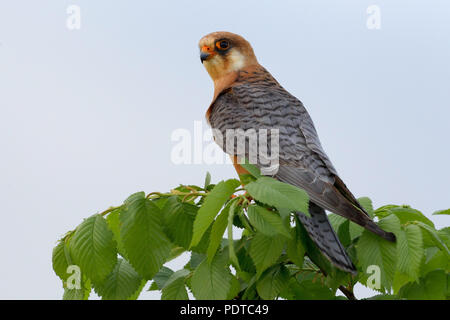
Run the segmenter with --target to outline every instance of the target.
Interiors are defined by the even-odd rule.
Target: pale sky
[[[172,132],[180,127],[194,132],[194,121],[202,121],[213,92],[212,82],[200,62],[197,43],[202,36],[213,31],[225,30],[241,34],[250,41],[261,64],[267,68],[286,89],[303,101],[314,121],[323,146],[343,180],[356,196],[370,196],[376,207],[387,204],[409,204],[430,216],[433,211],[450,208],[450,156],[449,139],[450,109],[450,3],[444,0],[334,1],[255,1],[196,1],[17,0],[0,2],[0,184],[2,228],[0,235],[1,264],[0,299],[61,299],[63,289],[51,266],[52,249],[59,237],[87,217],[110,206],[119,204],[130,194],[137,191],[166,191],[179,184],[202,184],[207,170],[211,172],[214,182],[236,176],[231,165],[176,165],[171,162]],[[66,27],[67,7],[77,4],[81,10],[81,30],[71,30]],[[381,29],[368,29],[366,8],[376,4],[381,10]],[[432,217],[438,227],[449,226],[449,216]],[[372,295],[367,289],[357,288],[356,297]],[[183,257],[170,265],[179,269],[185,262]],[[157,294],[145,292],[141,298],[158,298]]]

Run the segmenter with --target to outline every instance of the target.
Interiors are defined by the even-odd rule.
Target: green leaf
[[[121,209],[122,208],[119,208],[109,213],[106,219],[109,229],[113,232],[115,243],[116,241],[117,246],[117,250],[118,252],[121,256],[126,258],[127,256],[120,234],[120,222],[119,217]]]
[[[190,271],[186,269],[182,269],[178,271],[170,275],[170,276],[164,285],[162,289],[162,293],[161,300],[188,300],[188,296],[185,285],[185,281],[186,277],[190,274]]]
[[[240,268],[238,260],[235,251],[234,247],[233,232],[233,220],[237,204],[237,200],[232,200],[231,203],[228,216],[228,223],[227,227],[228,233],[228,240],[229,258],[236,270],[240,272]],[[238,208],[238,210],[243,210],[240,208]]]
[[[246,185],[245,188],[254,199],[270,206],[281,208],[285,208],[294,211],[299,211],[309,216],[308,205],[309,197],[305,191],[296,187],[295,186],[280,182],[272,178],[266,177],[259,177],[257,180]]]
[[[361,197],[357,199],[358,201],[361,205],[364,208],[371,218],[375,217],[374,216],[374,211],[372,202],[370,198],[366,197]]]
[[[183,278],[177,278],[177,279],[173,281],[167,286],[162,289],[161,301],[162,300],[189,300],[189,299],[185,284],[185,279]]]
[[[450,269],[450,259],[447,258],[443,251],[436,247],[426,248],[426,260],[421,269],[421,275],[425,275],[430,272],[437,270],[443,270],[448,272]]]
[[[393,285],[392,284],[393,292],[394,294],[398,294],[399,290],[406,284],[410,282],[411,282],[411,277],[408,275],[397,270],[394,276]]]
[[[145,192],[141,191],[142,192],[137,192],[129,196],[124,202],[125,205],[129,205],[130,204],[134,201],[137,200],[141,200],[145,198]]]
[[[233,179],[228,180],[219,182],[211,191],[206,198],[196,217],[193,227],[193,235],[192,240],[190,246],[192,247],[198,244],[204,234],[224,204],[230,197],[234,192],[234,191],[240,184],[239,180]]]
[[[86,277],[82,277],[82,278],[79,290],[75,288],[71,289],[65,286],[64,290],[63,299],[64,300],[88,300],[91,290],[91,282],[87,279],[84,278]]]
[[[440,248],[446,255],[449,260],[450,258],[450,252],[447,246],[446,245],[439,236],[436,230],[428,225],[419,221],[415,221],[414,223],[420,227],[425,231],[431,236],[432,240],[438,248]]]
[[[52,255],[52,263],[53,269],[58,277],[65,282],[69,276],[67,269],[72,263],[69,255],[69,251],[66,244],[64,240],[60,240],[53,250]]]
[[[196,206],[188,203],[182,203],[177,196],[169,197],[162,210],[164,226],[164,230],[169,239],[175,244],[187,249],[191,243],[193,231],[193,225],[198,209]]]
[[[146,279],[151,279],[159,270],[166,261],[169,255],[172,246],[162,229],[161,220],[161,213],[159,208],[149,200],[144,198],[140,198],[135,200],[125,207],[120,214],[121,227],[120,232],[127,255],[130,262],[134,269]]]
[[[423,257],[424,249],[423,251],[422,233],[419,227],[416,225],[409,224],[398,235],[397,239],[398,249],[398,254],[397,267],[399,271],[404,273],[408,275],[412,280],[417,280],[419,276],[420,269],[421,263]]]
[[[364,228],[360,226],[353,222],[349,221],[349,231],[350,239],[353,240],[359,237],[363,233],[364,229]]]
[[[288,294],[290,299],[301,300],[330,300],[335,298],[334,292],[323,283],[324,279],[320,277],[317,273],[313,272],[301,272],[295,279],[291,279],[289,282]]]
[[[275,263],[280,256],[284,247],[286,241],[282,237],[278,236],[269,237],[261,233],[256,233],[254,237],[251,241],[249,253],[255,265],[257,272],[257,278],[269,267]]]
[[[288,283],[290,278],[289,272],[287,268],[281,265],[278,265],[271,268],[265,272],[257,283],[256,287],[257,291],[261,298],[267,300],[271,300],[277,297],[282,290],[284,290]]]
[[[127,298],[127,300],[137,300],[139,298],[140,294],[144,288],[148,281],[146,279],[142,279],[139,288],[137,290],[131,297]]]
[[[207,188],[211,183],[211,175],[208,171],[205,178],[204,187],[206,190]]]
[[[118,259],[117,263],[110,275],[106,279],[103,284],[99,286],[95,286],[95,290],[98,294],[104,300],[125,300],[135,295],[139,288],[142,288],[141,285],[143,279],[133,268],[126,260],[122,259]]]
[[[380,283],[382,288],[373,288],[379,290],[383,288],[389,290],[391,288],[394,276],[397,257],[397,253],[396,244],[388,241],[373,233],[365,229],[358,241],[356,248],[359,261],[359,266],[363,269],[360,274],[361,282],[365,285],[368,277],[367,273],[370,266],[379,266],[381,273],[381,278]],[[394,215],[390,215],[380,220],[378,224],[384,230],[398,233],[400,229],[400,220]]]
[[[231,283],[231,287],[227,295],[227,300],[234,300],[241,290],[241,284],[239,280],[234,276],[232,276]]]
[[[252,274],[256,273],[256,269],[252,259],[247,249],[249,241],[245,238],[242,240],[245,244],[241,246],[240,247],[237,251],[237,255],[240,266],[242,272],[246,272]]]
[[[448,282],[449,280],[449,274],[441,270],[437,270],[427,274],[425,278],[421,278],[419,283],[413,282],[408,284],[401,288],[398,295],[401,298],[413,300],[446,300]]]
[[[268,210],[260,206],[254,205],[249,206],[247,211],[249,219],[252,225],[259,231],[264,234],[268,236],[273,236],[278,234],[282,235],[288,238],[291,238],[289,231],[284,225],[280,216],[277,212]]]
[[[434,212],[433,215],[450,215],[450,209],[447,209],[443,210],[439,210]]]
[[[197,245],[190,248],[191,251],[203,254],[206,254],[207,250],[209,246],[211,233],[212,228],[212,224],[211,224],[203,235],[202,237]]]
[[[201,300],[222,300],[226,299],[227,295],[231,288],[231,284],[232,276],[228,268],[224,255],[217,255],[210,264],[204,259],[195,270],[191,279],[191,283],[192,291],[196,299]]]
[[[195,253],[197,252],[191,252],[191,257],[189,263],[189,268],[187,269],[193,270],[197,268],[199,264],[205,260],[206,256],[205,254]]]
[[[338,233],[341,226],[343,224],[347,221],[348,221],[347,219],[339,215],[335,214],[331,213],[333,214],[328,214],[327,216],[331,225],[336,233]]]
[[[297,228],[292,228],[291,231],[292,236],[290,240],[288,240],[287,245],[286,252],[289,259],[299,267],[302,267],[303,265],[304,260],[304,256],[306,252],[305,248],[303,245],[299,231]]]
[[[100,214],[95,214],[82,222],[77,229],[70,242],[69,246],[73,260],[81,269],[84,275],[91,279],[93,283],[99,284],[105,280],[105,279],[113,269],[117,261],[117,256],[116,245],[114,240],[112,231],[109,229],[105,219]]]
[[[223,235],[227,227],[228,222],[228,218],[230,205],[227,205],[218,216],[215,221],[212,227],[209,245],[207,251],[208,263],[211,263],[217,251],[223,238]]]
[[[245,159],[245,162],[241,164],[240,165],[253,176],[253,177],[258,178],[262,176],[260,170],[257,166],[254,165],[249,163],[247,159]]]
[[[450,246],[450,227],[445,227],[437,231],[438,236],[440,237],[447,246],[447,247]]]
[[[186,249],[182,247],[174,246],[173,246],[170,251],[169,255],[166,261],[167,262],[168,262],[176,258],[186,251]]]
[[[174,272],[169,268],[163,266],[155,275],[153,278],[153,280],[159,290],[163,290],[162,289],[165,285],[167,281]]]
[[[433,222],[426,217],[419,211],[409,207],[405,206],[399,206],[391,208],[388,210],[393,214],[394,214],[400,219],[400,223],[403,225],[411,221],[421,221],[421,222],[434,228],[434,226]]]

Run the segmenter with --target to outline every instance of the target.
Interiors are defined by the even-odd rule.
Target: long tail
[[[300,212],[296,213],[307,231],[310,237],[327,259],[338,268],[356,275],[356,269],[351,260],[348,256],[343,246],[340,242],[329,221],[324,209],[318,206],[314,203],[310,201],[309,211],[311,218]]]

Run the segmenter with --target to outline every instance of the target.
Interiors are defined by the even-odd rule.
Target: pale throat
[[[237,50],[232,50],[226,57],[226,62],[223,57],[219,56],[213,57],[213,59],[206,61],[205,66],[209,74],[214,81],[216,81],[224,77],[226,77],[230,74],[238,71],[242,69],[246,66],[246,57]]]

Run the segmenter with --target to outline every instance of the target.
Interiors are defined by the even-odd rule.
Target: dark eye
[[[229,43],[227,40],[221,40],[216,43],[216,47],[220,50],[224,50],[228,49],[230,44]]]

